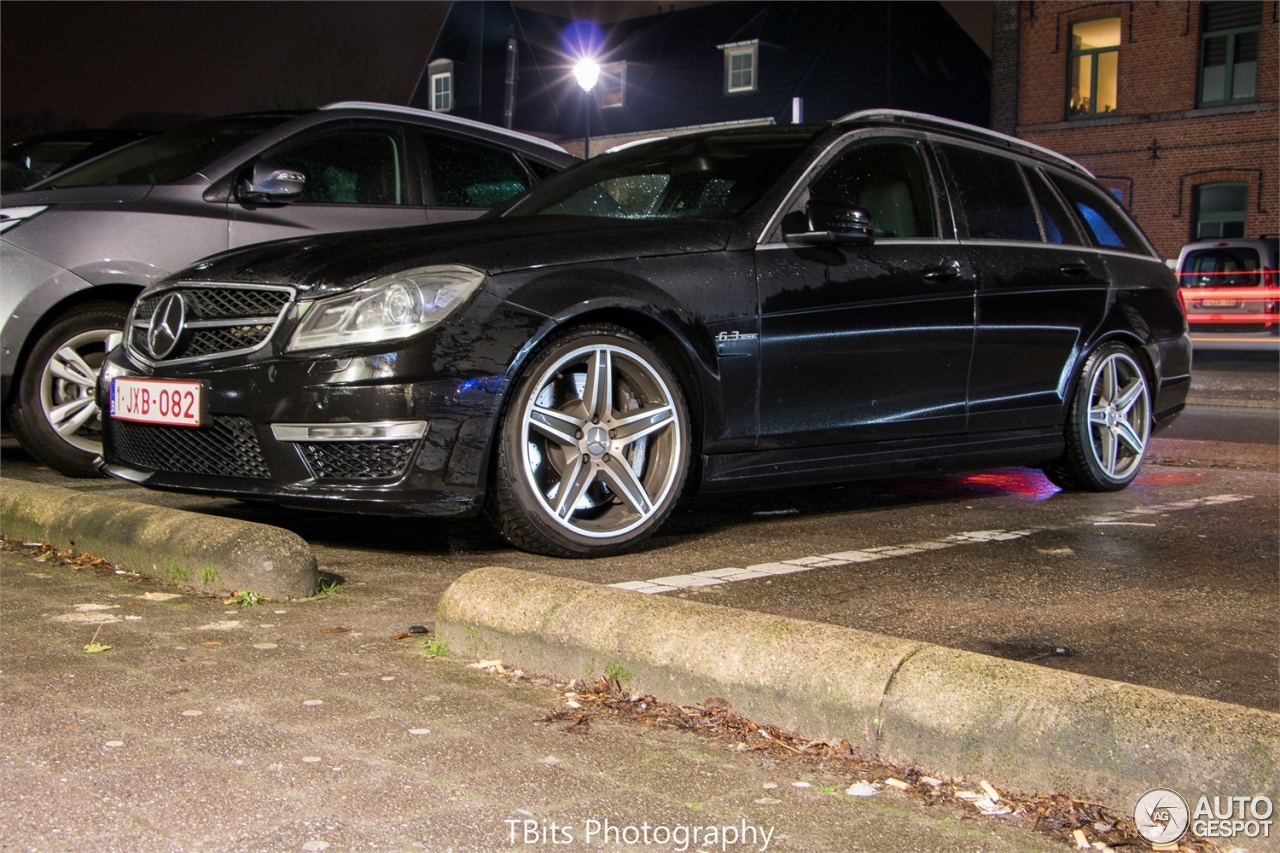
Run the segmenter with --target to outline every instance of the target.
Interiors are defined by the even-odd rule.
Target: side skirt
[[[1053,428],[971,436],[950,436],[850,446],[803,448],[714,455],[704,458],[700,492],[714,492],[807,485],[917,473],[931,473],[1013,465],[1039,465],[1056,459],[1066,450],[1063,430]]]

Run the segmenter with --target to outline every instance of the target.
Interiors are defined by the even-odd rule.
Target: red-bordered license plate
[[[144,379],[114,378],[111,385],[110,414],[112,418],[138,422],[176,426],[199,427],[202,421],[202,387],[199,382]]]

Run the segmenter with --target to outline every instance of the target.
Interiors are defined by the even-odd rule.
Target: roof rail
[[[1090,171],[1076,161],[1045,147],[1011,136],[988,129],[949,119],[923,113],[890,109],[869,109],[848,114],[836,120],[836,124],[879,118],[906,119],[952,127],[977,135],[993,139],[1042,154],[1086,175],[1091,178],[1095,177]]]
[[[340,101],[323,105],[318,109],[325,110],[350,109],[373,109],[429,118],[445,123],[517,137],[529,143],[551,149],[559,153],[568,153],[564,148],[550,141],[528,134],[469,119],[438,112],[405,106],[363,101]]]

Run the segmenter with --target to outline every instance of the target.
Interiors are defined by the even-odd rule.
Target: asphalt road
[[[460,574],[482,565],[501,565],[609,584],[677,577],[705,570],[811,558],[812,567],[789,575],[660,592],[875,631],[1272,710],[1280,709],[1280,660],[1275,639],[1280,630],[1278,485],[1273,459],[1277,442],[1276,359],[1249,355],[1198,359],[1195,385],[1216,402],[1235,400],[1245,406],[1192,406],[1181,421],[1161,436],[1195,458],[1148,466],[1130,489],[1112,494],[1061,493],[1036,470],[1003,469],[960,475],[888,479],[830,487],[687,499],[645,552],[602,560],[556,560],[512,550],[481,520],[451,522],[350,517],[151,492],[113,481],[70,481],[34,465],[19,448],[7,447],[3,454],[3,474],[250,519],[290,528],[310,541],[323,566],[353,595],[364,585],[399,588],[424,622],[431,620],[439,594]],[[852,551],[869,555],[860,562],[822,569],[821,555]]]
[[[1160,434],[1160,438],[1253,444],[1274,445],[1280,444],[1280,410],[1257,408],[1235,408],[1223,406],[1200,406],[1191,408],[1184,412],[1174,424]]]

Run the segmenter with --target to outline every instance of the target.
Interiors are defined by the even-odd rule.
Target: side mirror
[[[307,179],[305,174],[299,171],[280,167],[265,161],[258,161],[253,166],[250,174],[240,181],[239,195],[242,201],[254,203],[286,203],[297,199],[305,189]]]
[[[838,244],[869,245],[874,243],[874,225],[870,216],[865,210],[837,203],[812,199],[807,203],[803,215],[798,210],[783,219],[785,237],[788,241],[809,244]],[[802,227],[807,227],[807,231],[801,231]]]

